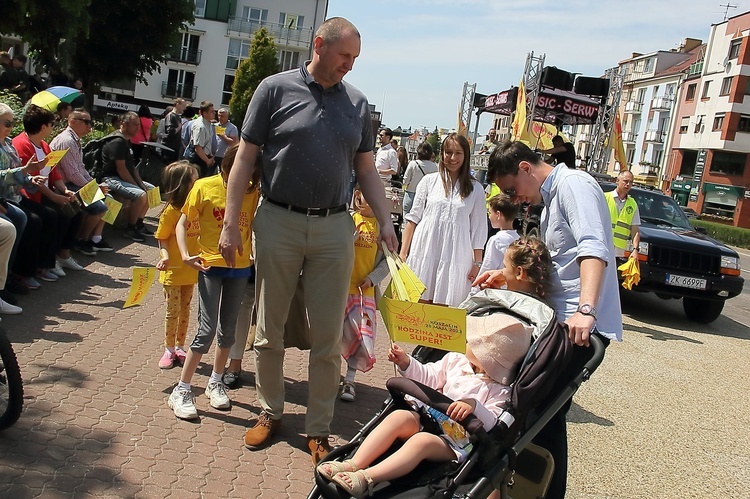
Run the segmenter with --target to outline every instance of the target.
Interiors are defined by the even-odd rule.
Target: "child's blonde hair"
[[[356,185],[353,192],[352,202],[352,206],[357,213],[361,212],[364,204],[366,204],[366,201],[362,192],[359,186],[360,185]]]
[[[198,176],[198,170],[196,166],[186,160],[181,160],[170,164],[164,169],[162,176],[162,185],[167,206],[170,205],[178,209],[182,208],[186,200],[193,183],[193,178]]]
[[[533,237],[522,237],[510,244],[506,252],[514,268],[521,267],[525,272],[527,281],[535,285],[536,293],[541,297],[545,297],[550,285],[550,277],[553,265],[550,254],[546,246],[540,239]]]

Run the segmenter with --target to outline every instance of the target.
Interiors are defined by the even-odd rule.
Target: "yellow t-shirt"
[[[200,250],[200,255],[206,266],[221,267],[229,267],[217,248],[224,218],[226,202],[226,186],[221,175],[217,174],[212,176],[197,180],[190,192],[182,210],[188,217],[197,217],[201,229],[198,239]],[[246,193],[243,197],[239,220],[239,226],[243,251],[242,255],[236,255],[235,268],[245,268],[250,266],[252,258],[251,251],[251,226],[259,200],[259,192],[257,188],[251,193]]]
[[[160,271],[159,282],[165,285],[194,285],[197,281],[197,270],[183,263],[177,242],[175,228],[181,216],[181,211],[168,203],[160,217],[158,226],[154,236],[158,240],[167,241],[166,245],[169,256],[169,265],[167,271]],[[199,250],[198,245],[199,225],[197,219],[191,219],[188,224],[187,237],[188,248],[191,254],[196,254]]]
[[[354,264],[350,282],[350,294],[359,294],[358,284],[364,280],[374,269],[378,248],[379,227],[375,218],[365,217],[355,211],[352,215],[355,226],[359,233],[359,237],[354,242]],[[362,291],[364,296],[374,296],[374,286]]]

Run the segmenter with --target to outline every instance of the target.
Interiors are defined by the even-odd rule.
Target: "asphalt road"
[[[603,365],[575,396],[569,419],[570,468],[568,498],[621,498],[750,497],[750,369],[750,285],[746,284],[743,294],[728,301],[720,318],[708,325],[690,322],[684,316],[681,300],[662,300],[650,293],[627,292],[622,295],[624,342],[610,345]],[[741,249],[744,278],[750,282],[750,252]]]

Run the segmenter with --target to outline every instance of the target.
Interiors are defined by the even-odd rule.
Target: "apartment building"
[[[311,57],[313,34],[326,18],[328,0],[195,0],[195,23],[181,33],[179,43],[174,46],[165,64],[152,75],[146,75],[146,83],[132,81],[103,84],[94,101],[94,112],[98,114],[136,110],[142,104],[148,105],[153,112],[160,112],[176,98],[181,97],[191,102],[210,101],[217,107],[229,104],[235,72],[240,61],[247,58],[252,38],[258,29],[265,27],[274,37],[281,69],[285,70],[297,67]],[[237,123],[243,117],[231,117]]]
[[[692,208],[699,213],[742,227],[750,227],[750,165],[747,160],[750,149],[750,48],[750,11],[711,26],[709,39],[703,56],[691,66],[688,76],[681,85],[672,133],[673,137],[664,188],[681,204]]]
[[[619,110],[622,121],[622,135],[628,167],[633,173],[637,182],[655,186],[659,184],[663,174],[662,170],[665,163],[665,155],[668,145],[678,87],[684,76],[683,64],[687,61],[696,58],[696,52],[701,45],[701,40],[687,38],[678,48],[666,51],[662,50],[646,54],[635,54],[630,58],[618,63],[624,72],[624,78]],[[622,167],[612,160],[608,163],[608,171],[615,174]]]

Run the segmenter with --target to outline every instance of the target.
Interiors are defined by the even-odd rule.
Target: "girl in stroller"
[[[446,415],[457,422],[473,414],[482,421],[487,432],[493,427],[508,397],[510,384],[531,343],[531,328],[509,314],[498,313],[485,316],[467,316],[467,354],[448,353],[439,361],[424,365],[415,361],[395,344],[390,350],[388,358],[399,367],[402,375],[428,385],[455,400],[449,407]],[[422,461],[463,461],[467,453],[456,440],[447,434],[437,435],[423,431],[418,412],[409,410],[394,410],[365,439],[352,458],[342,462],[332,461],[321,464],[317,469],[321,476],[336,483],[343,490],[356,497],[371,495],[374,484],[402,476],[410,472]],[[543,296],[552,266],[549,253],[541,240],[521,238],[509,246],[504,258],[504,275],[508,289]],[[371,465],[398,440],[404,443],[398,450],[377,464]]]

